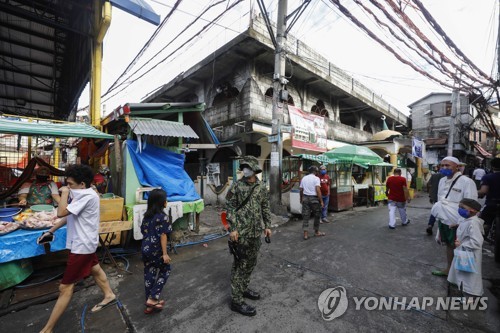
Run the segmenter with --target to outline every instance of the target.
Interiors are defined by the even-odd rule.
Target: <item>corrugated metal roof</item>
[[[27,136],[41,136],[64,137],[77,137],[92,138],[113,139],[115,136],[104,133],[85,123],[49,123],[31,122],[0,119],[0,133],[6,133],[17,134]]]
[[[66,119],[77,106],[78,98],[89,79],[92,29],[90,23],[94,16],[93,2],[85,1],[64,1],[42,0],[33,1],[17,0],[4,1],[0,2],[0,111],[6,113],[56,119]]]
[[[194,138],[198,139],[199,137],[189,125],[185,125],[181,123],[175,122],[156,119],[136,118],[131,118],[129,121],[129,125],[134,133],[137,135],[145,135],[162,136],[171,137]]]

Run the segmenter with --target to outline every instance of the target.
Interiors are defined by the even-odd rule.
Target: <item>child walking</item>
[[[476,200],[465,198],[459,202],[459,214],[466,219],[460,222],[456,234],[455,247],[460,250],[469,251],[473,254],[476,268],[476,273],[462,271],[455,268],[456,256],[453,260],[448,276],[448,281],[457,285],[460,290],[467,294],[475,296],[482,296],[483,292],[482,273],[481,269],[482,263],[483,227],[483,220],[476,216],[482,207]]]
[[[145,291],[146,300],[144,314],[150,314],[155,311],[161,311],[165,302],[160,299],[160,295],[167,280],[170,274],[171,268],[170,264],[171,260],[167,253],[167,235],[171,234],[172,228],[168,216],[164,213],[164,209],[167,205],[167,196],[165,191],[160,189],[156,189],[150,192],[147,204],[147,210],[144,215],[141,227],[141,231],[143,236],[142,245],[142,257],[144,264],[144,269]]]

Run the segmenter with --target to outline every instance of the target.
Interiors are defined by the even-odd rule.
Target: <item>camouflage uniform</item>
[[[245,258],[241,259],[234,258],[231,274],[231,285],[232,301],[237,304],[243,303],[243,294],[247,289],[250,280],[250,276],[257,262],[258,253],[261,243],[260,236],[264,229],[270,229],[271,219],[268,190],[262,182],[257,179],[255,183],[249,183],[245,177],[235,182],[227,194],[226,199],[228,218],[231,222],[231,231],[238,231],[238,243],[245,247]],[[262,172],[255,157],[248,156],[242,159],[240,166],[244,165],[248,166],[256,173]],[[236,212],[235,211],[239,206],[248,196],[251,190],[255,186],[250,198],[245,205]],[[263,229],[262,221],[265,224]]]

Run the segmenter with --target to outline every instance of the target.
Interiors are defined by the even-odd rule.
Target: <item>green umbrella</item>
[[[376,164],[384,161],[378,154],[377,154],[370,149],[366,147],[362,146],[351,145],[347,145],[331,150],[322,154],[329,158],[353,163],[358,164]]]

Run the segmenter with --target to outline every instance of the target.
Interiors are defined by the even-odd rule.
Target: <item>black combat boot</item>
[[[243,293],[243,297],[253,300],[259,300],[260,298],[260,294],[257,292],[253,291],[249,289],[248,289]]]
[[[243,302],[244,303],[239,304],[232,302],[231,303],[231,310],[239,313],[246,316],[254,316],[256,315],[256,311],[255,307],[254,307]]]

